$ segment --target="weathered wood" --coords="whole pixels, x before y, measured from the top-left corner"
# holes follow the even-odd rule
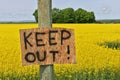
[[[51,11],[52,7],[52,0],[38,0],[38,23],[39,27],[52,27],[52,9]],[[46,65],[48,66],[44,65],[40,65],[40,80],[54,80],[54,69],[53,71],[54,67],[53,66],[55,65]]]
[[[33,29],[24,29],[20,30],[21,43],[22,57],[22,61],[24,66],[36,64],[41,65],[58,64],[67,64],[67,63],[69,64],[76,63],[75,50],[74,35],[74,31],[73,29],[57,28],[35,28]]]
[[[38,0],[38,23],[39,27],[52,27],[52,0]]]

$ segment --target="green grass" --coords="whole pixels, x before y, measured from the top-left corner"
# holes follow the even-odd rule
[[[55,80],[120,80],[120,70],[116,69],[112,70],[114,69],[108,68],[103,69],[105,68],[101,69],[96,72],[95,71],[94,69],[90,69],[89,71],[89,69],[85,69],[77,72],[75,73],[61,74],[58,75],[57,73],[55,76]],[[15,73],[11,74],[6,74],[6,75],[2,73],[0,73],[0,80],[40,80],[39,73],[32,75],[31,74],[25,75],[20,74],[22,75],[16,75]]]
[[[29,75],[19,74],[18,76],[17,72],[15,75],[15,73],[11,74],[8,74],[0,73],[0,80],[40,80],[40,78],[38,74],[34,75],[28,74]]]
[[[103,46],[106,48],[109,48],[119,50],[120,48],[120,42],[118,41],[110,41],[112,42],[108,41],[103,42],[105,43],[101,43],[98,45]]]

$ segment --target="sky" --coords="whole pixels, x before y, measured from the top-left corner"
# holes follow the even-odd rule
[[[120,0],[52,0],[52,5],[53,9],[54,7],[62,9],[70,7],[75,9],[75,10],[79,8],[82,8],[88,11],[93,11],[95,14],[96,20],[107,19],[120,19],[120,8],[119,3],[120,5]],[[31,21],[35,21],[35,19],[33,15],[32,15],[35,10],[36,8],[37,10],[37,4],[38,0],[0,0],[0,22],[5,21],[15,21],[13,22],[20,21],[24,21],[28,20]]]

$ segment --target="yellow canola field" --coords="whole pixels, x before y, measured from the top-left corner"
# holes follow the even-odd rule
[[[55,73],[61,74],[67,72],[73,72],[73,73],[87,68],[88,69],[94,68],[96,70],[103,68],[109,67],[114,69],[119,68],[120,68],[120,50],[115,50],[101,46],[97,45],[100,43],[102,43],[106,41],[120,41],[120,24],[53,24],[53,28],[57,27],[58,28],[71,28],[75,30],[75,34],[76,52],[77,64],[71,64],[73,65],[68,64],[64,65],[55,65],[55,69],[54,67]],[[36,24],[0,24],[0,73],[6,74],[10,74],[15,73],[20,74],[24,73],[25,74],[36,74],[39,70],[39,66],[37,65],[31,66],[27,66],[23,67],[22,65],[21,54],[20,45],[19,30],[22,29],[32,28],[36,28],[39,26]]]

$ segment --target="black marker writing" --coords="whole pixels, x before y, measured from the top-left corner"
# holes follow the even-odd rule
[[[25,49],[27,49],[27,43],[32,47],[33,46],[28,40],[28,39],[32,34],[32,32],[26,36],[26,32],[24,32],[24,39]]]
[[[52,45],[56,45],[58,43],[56,42],[53,43],[52,41],[55,40],[55,37],[52,37],[53,32],[54,34],[58,32],[59,31],[55,30],[53,31],[49,31],[49,45],[51,46]]]
[[[55,56],[57,52],[58,54],[58,51],[50,51],[51,54],[53,54],[53,62],[55,62]]]
[[[25,55],[25,60],[30,63],[31,63],[35,62],[36,58],[34,54],[35,53],[29,52]],[[29,57],[30,56],[34,57],[33,58],[33,60],[30,60]]]
[[[36,53],[38,61],[44,61],[46,58],[46,51],[44,51],[44,56],[41,60],[40,55],[40,53],[37,51]]]
[[[71,37],[71,33],[70,32],[66,30],[62,30],[61,33],[61,45],[63,45],[63,40],[66,40],[70,38]],[[68,34],[68,36],[64,37],[64,34]]]
[[[46,45],[42,43],[40,44],[37,42],[42,42],[44,40],[37,37],[40,35],[45,35],[45,32],[36,32],[35,34],[36,42],[36,46],[44,46]]]
[[[71,46],[67,45],[67,54],[70,55],[70,47]],[[68,57],[68,61],[70,58],[71,57]]]

